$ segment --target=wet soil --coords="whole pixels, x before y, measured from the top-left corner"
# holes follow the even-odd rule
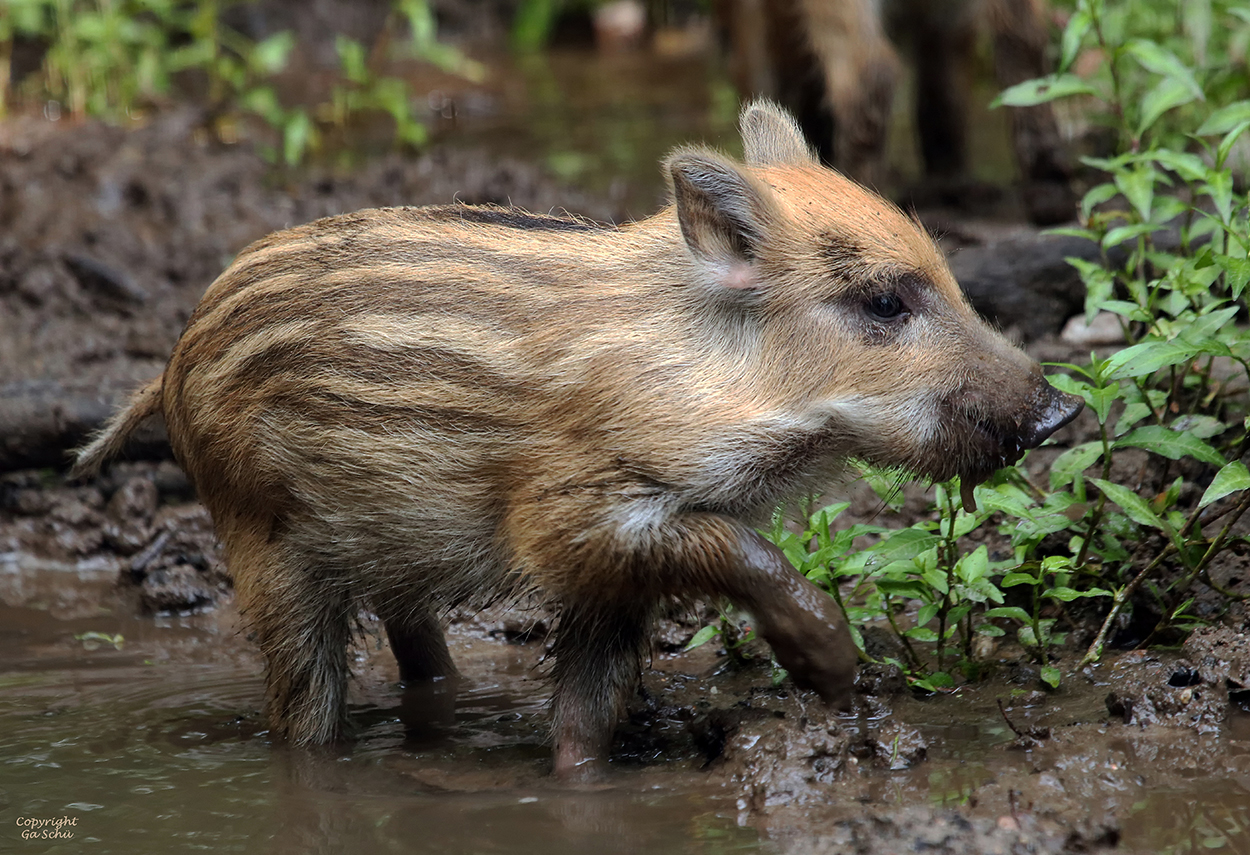
[[[393,851],[504,852],[1178,852],[1201,848],[1250,851],[1250,717],[1241,711],[1250,663],[1241,617],[1193,635],[1180,651],[1115,655],[1043,692],[1035,669],[1010,645],[991,652],[991,679],[948,695],[913,697],[896,671],[864,669],[855,714],[840,716],[773,677],[762,648],[736,666],[713,645],[682,651],[707,614],[676,613],[665,621],[630,717],[618,731],[610,778],[595,789],[561,788],[547,776],[545,653],[552,619],[539,607],[452,617],[450,640],[463,680],[404,690],[383,638],[364,615],[352,692],[359,741],[336,751],[294,751],[269,740],[262,714],[261,662],[240,627],[210,521],[155,433],[95,482],[67,484],[60,473],[66,452],[136,384],[156,374],[204,287],[243,245],[277,228],[370,205],[475,202],[515,203],[540,211],[562,208],[605,221],[637,215],[640,195],[659,201],[658,171],[637,191],[630,173],[637,154],[619,155],[616,178],[599,184],[577,180],[612,163],[577,161],[569,153],[611,149],[551,100],[536,102],[551,124],[527,132],[535,157],[503,156],[487,141],[504,127],[489,107],[478,126],[453,110],[463,134],[419,156],[382,155],[347,170],[325,167],[278,176],[245,144],[223,145],[204,136],[194,111],[172,111],[128,130],[22,116],[0,123],[0,759],[0,842],[13,851]],[[851,521],[906,522],[925,510],[924,491],[911,487],[895,513],[859,484],[848,488]],[[946,216],[941,227],[953,249],[1021,238],[1018,228]],[[72,818],[72,838],[22,837],[21,818]],[[652,106],[619,108],[600,134],[636,125]],[[1052,338],[1029,344],[1043,358],[1067,358],[1068,350]],[[1042,450],[1029,459],[1039,478],[1055,451]],[[1081,441],[1089,426],[1079,421],[1061,441]],[[696,104],[705,118],[717,98],[704,92]],[[565,146],[552,143],[572,128],[582,136]]]

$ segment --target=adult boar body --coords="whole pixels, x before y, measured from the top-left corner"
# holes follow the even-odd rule
[[[932,241],[896,208],[813,161],[790,117],[765,103],[743,111],[746,165],[700,149],[679,150],[667,162],[675,203],[651,218],[617,228],[508,209],[460,206],[362,211],[280,232],[247,248],[204,295],[163,372],[80,454],[80,471],[99,465],[145,417],[163,412],[173,449],[213,516],[246,620],[267,660],[268,708],[275,730],[299,743],[340,738],[346,725],[347,650],[358,608],[369,607],[382,619],[406,681],[454,674],[437,619],[446,608],[528,590],[540,590],[562,609],[553,655],[556,771],[566,777],[584,775],[605,759],[613,727],[637,678],[657,605],[670,596],[725,595],[754,612],[759,630],[797,681],[840,703],[853,681],[856,655],[839,606],[805,580],[751,528],[780,502],[825,484],[852,457],[974,484],[1073,417],[1080,404],[1052,390],[1035,364],[982,323],[968,307]]]

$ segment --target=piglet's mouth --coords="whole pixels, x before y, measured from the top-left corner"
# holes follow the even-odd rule
[[[1080,397],[1061,392],[1048,383],[1042,382],[1018,418],[1005,424],[979,419],[971,426],[972,444],[981,449],[977,463],[960,472],[962,505],[969,512],[975,512],[977,508],[973,489],[1000,468],[1016,463],[1026,451],[1037,447],[1057,431],[1071,422],[1083,410],[1084,402]]]

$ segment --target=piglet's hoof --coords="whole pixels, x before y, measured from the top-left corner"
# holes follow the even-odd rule
[[[769,643],[778,661],[799,687],[816,691],[825,702],[839,709],[849,709],[858,665],[856,648],[839,607],[831,598],[825,597],[826,602],[815,601],[820,604],[809,611],[797,607],[782,621],[772,621],[761,627],[761,634]]]
[[[843,711],[851,708],[857,665],[854,643],[848,638],[844,643],[831,647],[823,646],[819,648],[795,650],[773,644],[773,651],[779,663],[786,669],[794,683],[801,688],[815,691],[826,704]]]

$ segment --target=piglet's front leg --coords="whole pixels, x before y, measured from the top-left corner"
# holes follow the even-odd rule
[[[566,781],[590,781],[601,775],[608,756],[613,729],[622,716],[642,665],[657,602],[665,596],[724,595],[752,613],[763,638],[771,644],[778,660],[799,685],[816,690],[827,703],[844,707],[849,701],[857,664],[856,650],[841,609],[833,599],[794,571],[782,553],[742,523],[714,514],[687,514],[670,521],[647,539],[620,550],[621,539],[582,537],[583,553],[575,564],[596,570],[567,576],[587,583],[567,586],[562,592],[562,612],[554,646],[554,773]]]
[[[781,551],[754,531],[732,519],[711,514],[692,514],[682,519],[678,527],[681,554],[687,573],[680,578],[684,589],[670,592],[678,594],[700,593],[725,596],[755,617],[758,634],[768,642],[779,662],[799,686],[815,690],[826,703],[842,708],[849,706],[858,660],[857,652],[841,608],[834,599],[796,572]]]

